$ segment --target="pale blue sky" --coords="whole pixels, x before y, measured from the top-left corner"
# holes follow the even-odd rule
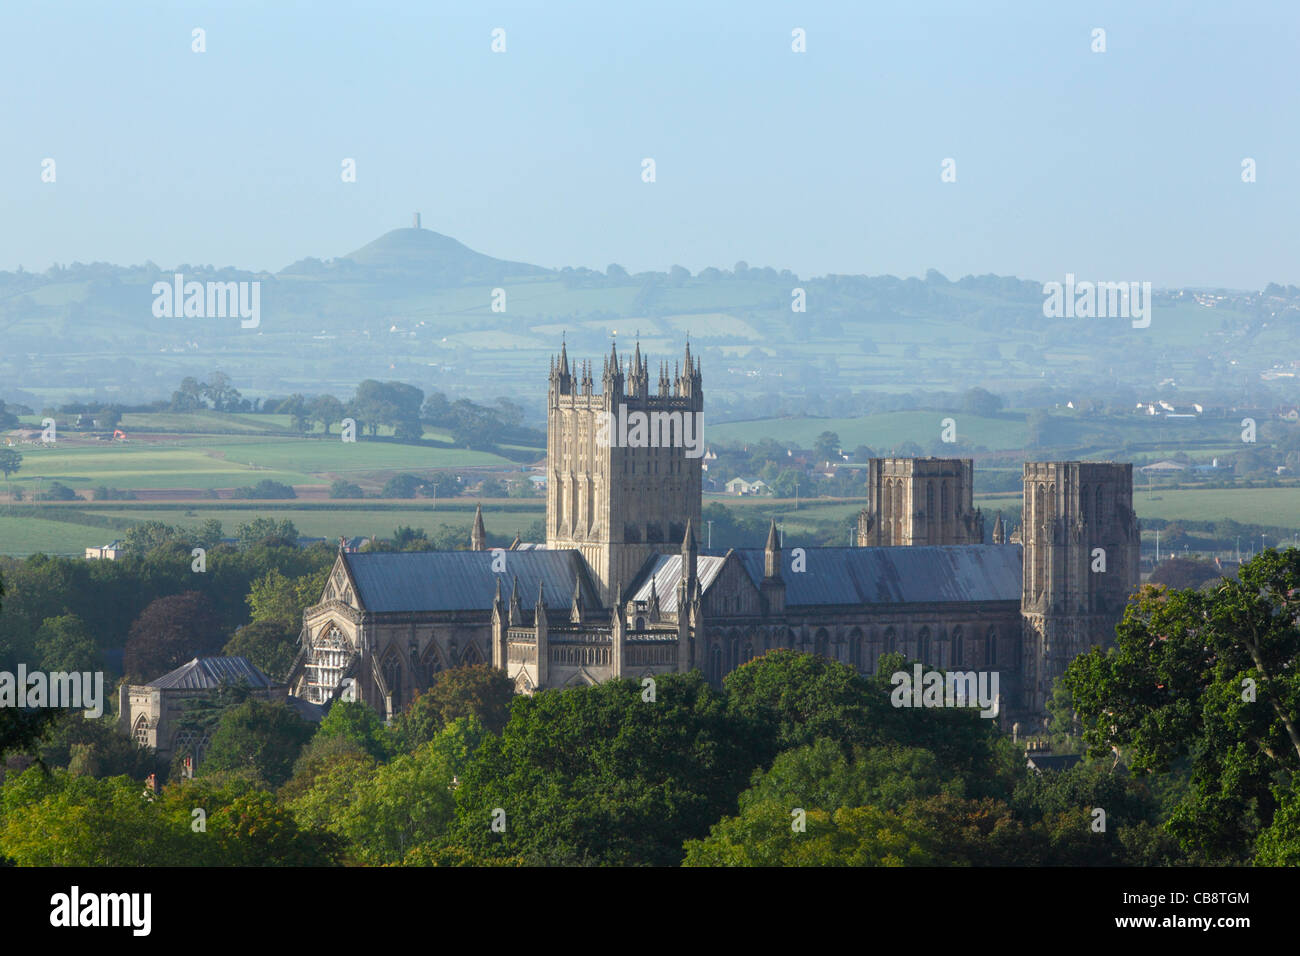
[[[729,267],[738,259],[801,273],[1010,274],[1045,280],[1065,276],[1256,289],[1269,281],[1300,283],[1295,237],[1300,192],[1300,4],[976,2],[496,3],[132,3],[9,3],[0,14],[0,269],[46,269],[52,262],[199,263],[277,269],[303,256],[340,256],[422,212],[424,224],[485,253],[550,266]],[[1258,160],[1258,183],[1241,183],[1241,158]],[[340,182],[342,158],[357,159],[358,183]],[[191,28],[207,30],[207,53],[191,53]],[[1107,53],[1090,52],[1092,28],[1107,30]],[[39,182],[44,157],[57,160],[57,183]],[[490,52],[492,28],[506,29],[507,53]],[[939,181],[944,157],[957,160],[957,183]],[[807,30],[807,54],[789,49],[794,27]],[[641,182],[642,157],[657,161],[657,183]]]

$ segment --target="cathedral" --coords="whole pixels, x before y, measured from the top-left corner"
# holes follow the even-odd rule
[[[679,366],[660,365],[654,387],[639,345],[627,364],[612,347],[596,384],[592,363],[570,362],[565,345],[550,368],[548,395],[546,542],[488,550],[482,509],[476,512],[468,551],[375,553],[340,551],[319,602],[304,611],[299,651],[289,681],[295,695],[320,704],[350,692],[391,719],[442,669],[484,662],[507,673],[519,693],[698,669],[715,685],[729,672],[774,647],[827,656],[869,674],[885,653],[897,652],[935,669],[998,672],[1001,712],[1013,720],[1040,720],[1054,681],[1074,656],[1113,641],[1113,629],[1138,581],[1139,529],[1132,505],[1132,465],[1107,462],[1031,462],[1024,464],[1022,525],[1009,534],[999,515],[986,544],[983,514],[972,506],[973,466],[971,459],[883,458],[868,463],[868,505],[859,517],[855,547],[806,547],[780,538],[773,522],[763,549],[700,549],[702,460],[682,437],[681,423],[703,413],[702,371],[688,344]],[[610,436],[609,421],[639,412],[651,427]]]

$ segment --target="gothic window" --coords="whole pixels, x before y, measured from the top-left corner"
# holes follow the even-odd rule
[[[829,635],[825,628],[821,628],[816,631],[814,642],[814,653],[820,656],[824,657],[828,656],[828,649]]]
[[[964,636],[962,628],[960,626],[953,628],[952,637],[952,664],[955,668],[964,664]]]
[[[860,671],[862,668],[862,634],[860,629],[856,627],[850,632],[849,639],[849,664]]]
[[[471,666],[483,663],[482,657],[475,642],[468,642],[464,652],[461,657],[461,666]]]
[[[796,637],[793,629],[787,627],[786,632],[786,645],[788,649],[794,649],[796,644]]]
[[[896,651],[896,630],[891,626],[886,629],[884,638],[885,648],[885,653],[890,654]]]
[[[638,616],[635,620],[635,631],[645,631],[645,618]]]
[[[901,543],[903,523],[902,485],[902,481],[893,481],[892,515],[893,521],[892,544],[897,545]]]
[[[935,499],[934,486],[932,482],[927,482],[926,493],[926,507],[925,518],[927,523],[933,521],[936,516],[935,507]]]
[[[385,659],[382,665],[381,671],[391,699],[393,713],[397,713],[401,708],[401,691],[402,669],[400,657],[397,653],[390,653]]]
[[[917,660],[923,663],[927,663],[929,658],[930,650],[930,629],[927,627],[922,627],[918,635],[917,644]]]
[[[716,642],[711,645],[709,655],[709,668],[708,677],[710,682],[716,685],[721,682],[723,670],[723,654],[721,646]]]
[[[986,647],[985,651],[986,665],[992,667],[997,665],[997,636],[995,628],[990,627],[986,636]]]
[[[141,746],[148,746],[148,736],[149,728],[147,716],[141,714],[134,723],[132,736],[136,743]]]
[[[312,643],[311,654],[306,670],[309,699],[316,703],[323,703],[340,683],[351,656],[351,645],[336,624],[328,624]]]
[[[950,490],[947,482],[941,483],[941,510],[942,520],[946,522],[949,518],[950,514]]]
[[[442,670],[442,664],[435,646],[432,642],[432,637],[430,645],[423,662],[423,669],[425,685],[427,686],[432,684],[435,678]]]
[[[743,648],[742,660],[742,664],[746,663],[753,659],[754,655],[754,650],[753,645],[750,641],[746,641]]]

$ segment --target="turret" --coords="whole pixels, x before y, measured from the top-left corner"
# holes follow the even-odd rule
[[[508,667],[507,612],[502,594],[500,576],[497,576],[495,596],[492,607],[492,667],[506,671]]]
[[[786,585],[783,579],[781,565],[781,545],[775,519],[770,522],[769,533],[764,550],[764,576],[760,583],[760,592],[763,598],[767,613],[771,615],[782,615],[785,610]]]
[[[584,618],[581,593],[580,578],[579,574],[575,572],[575,586],[571,604],[570,617],[571,623],[578,624],[582,624]]]
[[[476,511],[470,537],[471,550],[476,551],[482,551],[486,550],[486,533],[481,510],[481,504],[476,504]]]
[[[535,611],[535,638],[537,679],[536,686],[540,689],[547,687],[549,657],[548,634],[548,622],[542,584],[539,580],[539,591]]]
[[[509,609],[509,622],[510,626],[519,626],[522,622],[522,615],[521,606],[518,594],[518,581],[517,576],[514,576],[512,586]]]
[[[623,664],[626,641],[626,616],[624,612],[620,582],[616,582],[611,620],[611,635],[612,639],[610,664],[612,677],[623,677]]]

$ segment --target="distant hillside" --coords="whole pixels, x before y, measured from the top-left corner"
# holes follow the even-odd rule
[[[403,228],[393,230],[348,255],[326,263],[313,259],[304,259],[287,267],[278,274],[282,278],[325,275],[337,273],[374,280],[395,280],[405,283],[440,288],[460,285],[503,282],[508,279],[549,274],[549,270],[528,264],[497,259],[474,251],[453,238],[426,229]]]
[[[704,365],[712,420],[794,417],[840,417],[929,406],[880,398],[982,387],[1026,408],[1066,402],[1134,407],[1157,396],[1175,401],[1271,407],[1300,404],[1300,288],[1271,286],[1259,293],[1155,291],[1150,326],[1138,328],[1126,318],[1055,318],[1045,314],[1043,282],[1014,277],[966,276],[952,281],[932,269],[925,277],[838,275],[807,277],[765,266],[635,273],[611,263],[602,273],[581,267],[552,270],[490,257],[429,229],[393,230],[345,256],[303,259],[275,274],[188,264],[71,264],[36,273],[0,271],[0,398],[39,408],[76,398],[132,405],[167,397],[187,375],[202,380],[220,368],[247,397],[349,393],[361,379],[393,380],[484,401],[509,396],[538,416],[550,361],[563,336],[572,357],[597,361],[608,352],[611,337],[638,338],[653,362],[679,359],[687,334]],[[188,281],[258,282],[261,322],[250,329],[234,318],[153,315],[154,285],[180,271]]]

